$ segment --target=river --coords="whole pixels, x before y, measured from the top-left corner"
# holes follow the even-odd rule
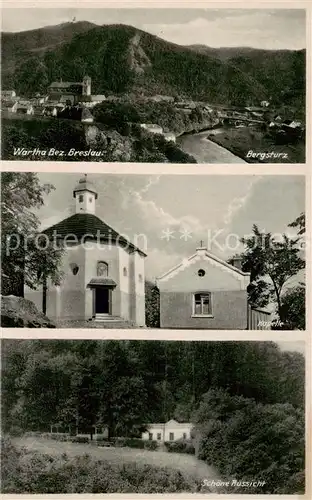
[[[183,135],[177,138],[177,144],[187,153],[191,155],[196,159],[198,163],[209,163],[213,164],[228,163],[248,163],[243,160],[224,148],[206,138],[210,133],[217,134],[220,129],[216,129],[214,130],[208,130],[197,133]]]

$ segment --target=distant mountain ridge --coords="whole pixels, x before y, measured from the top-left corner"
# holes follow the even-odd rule
[[[199,45],[191,46],[182,46],[169,42],[131,26],[123,25],[108,25],[100,26],[84,22],[69,23],[16,33],[2,33],[2,89],[14,88],[19,94],[29,95],[35,92],[44,92],[51,81],[59,79],[74,81],[81,80],[86,73],[92,77],[92,93],[146,95],[163,94],[229,104],[255,103],[263,99],[282,100],[286,97],[299,103],[304,102],[305,88],[305,51],[269,51],[245,47],[216,49]]]

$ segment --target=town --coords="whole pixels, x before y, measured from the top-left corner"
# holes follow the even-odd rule
[[[92,85],[91,78],[86,75],[81,82],[68,82],[60,80],[52,83],[48,86],[47,91],[43,96],[37,93],[32,97],[17,96],[15,90],[1,90],[1,99],[2,117],[7,118],[18,118],[25,119],[34,117],[39,118],[51,118],[77,120],[86,124],[91,124],[96,121],[92,111],[101,104],[134,102],[143,107],[155,103],[170,105],[173,113],[179,113],[188,117],[197,111],[206,117],[210,117],[209,126],[204,119],[202,128],[195,131],[213,129],[217,127],[238,129],[247,127],[265,132],[275,139],[278,144],[287,144],[303,138],[305,129],[301,120],[289,118],[286,113],[278,113],[277,107],[272,106],[269,100],[263,100],[255,105],[243,106],[227,106],[220,104],[215,104],[163,95],[143,96],[132,98],[128,96],[112,95],[108,96],[92,94]],[[176,137],[184,133],[165,130],[161,125],[154,123],[140,123],[140,127],[152,134],[162,135],[166,141],[176,142]]]

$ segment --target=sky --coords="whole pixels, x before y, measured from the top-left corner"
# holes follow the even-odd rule
[[[98,192],[98,198],[96,202],[96,215],[113,228],[139,247],[147,254],[146,263],[146,277],[153,280],[193,254],[201,241],[213,253],[225,260],[243,249],[239,242],[240,238],[251,234],[253,224],[257,224],[261,230],[278,234],[285,232],[294,235],[294,230],[286,227],[305,209],[305,189],[304,176],[214,175],[140,175],[88,174],[88,179],[94,183]],[[45,197],[45,204],[38,213],[44,229],[75,213],[75,202],[72,192],[82,174],[52,173],[39,173],[40,182],[53,184],[55,189]]]
[[[88,8],[27,8],[13,9],[8,8],[2,10],[2,31],[9,32],[15,32],[29,30],[72,21],[75,17],[77,21],[88,21],[99,25],[119,23],[131,25],[160,37],[168,41],[183,45],[201,44],[213,47],[223,47],[246,46],[265,49],[301,49],[306,47],[305,10],[301,9],[203,9],[151,8],[147,9],[111,8],[94,9]]]

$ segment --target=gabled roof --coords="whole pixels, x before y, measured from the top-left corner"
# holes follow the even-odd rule
[[[162,281],[166,281],[185,269],[191,265],[192,263],[202,259],[206,260],[216,267],[222,268],[224,271],[229,273],[235,276],[239,281],[244,281],[250,277],[250,273],[246,273],[234,266],[233,266],[210,252],[205,248],[198,248],[195,253],[188,258],[183,260],[181,263],[172,268],[161,276],[157,278],[158,282]]]
[[[146,256],[144,252],[130,242],[109,226],[99,218],[93,214],[83,213],[79,213],[69,217],[58,223],[44,230],[43,233],[47,235],[51,238],[56,237],[63,240],[66,236],[67,241],[70,241],[69,236],[72,236],[79,241],[88,239],[94,240],[111,242],[115,243],[118,242],[120,246],[128,248],[133,251],[138,251],[141,255]]]
[[[80,82],[53,82],[49,85],[49,89],[51,87],[63,89],[63,88],[67,88],[73,85],[77,85],[81,86],[84,85]]]

